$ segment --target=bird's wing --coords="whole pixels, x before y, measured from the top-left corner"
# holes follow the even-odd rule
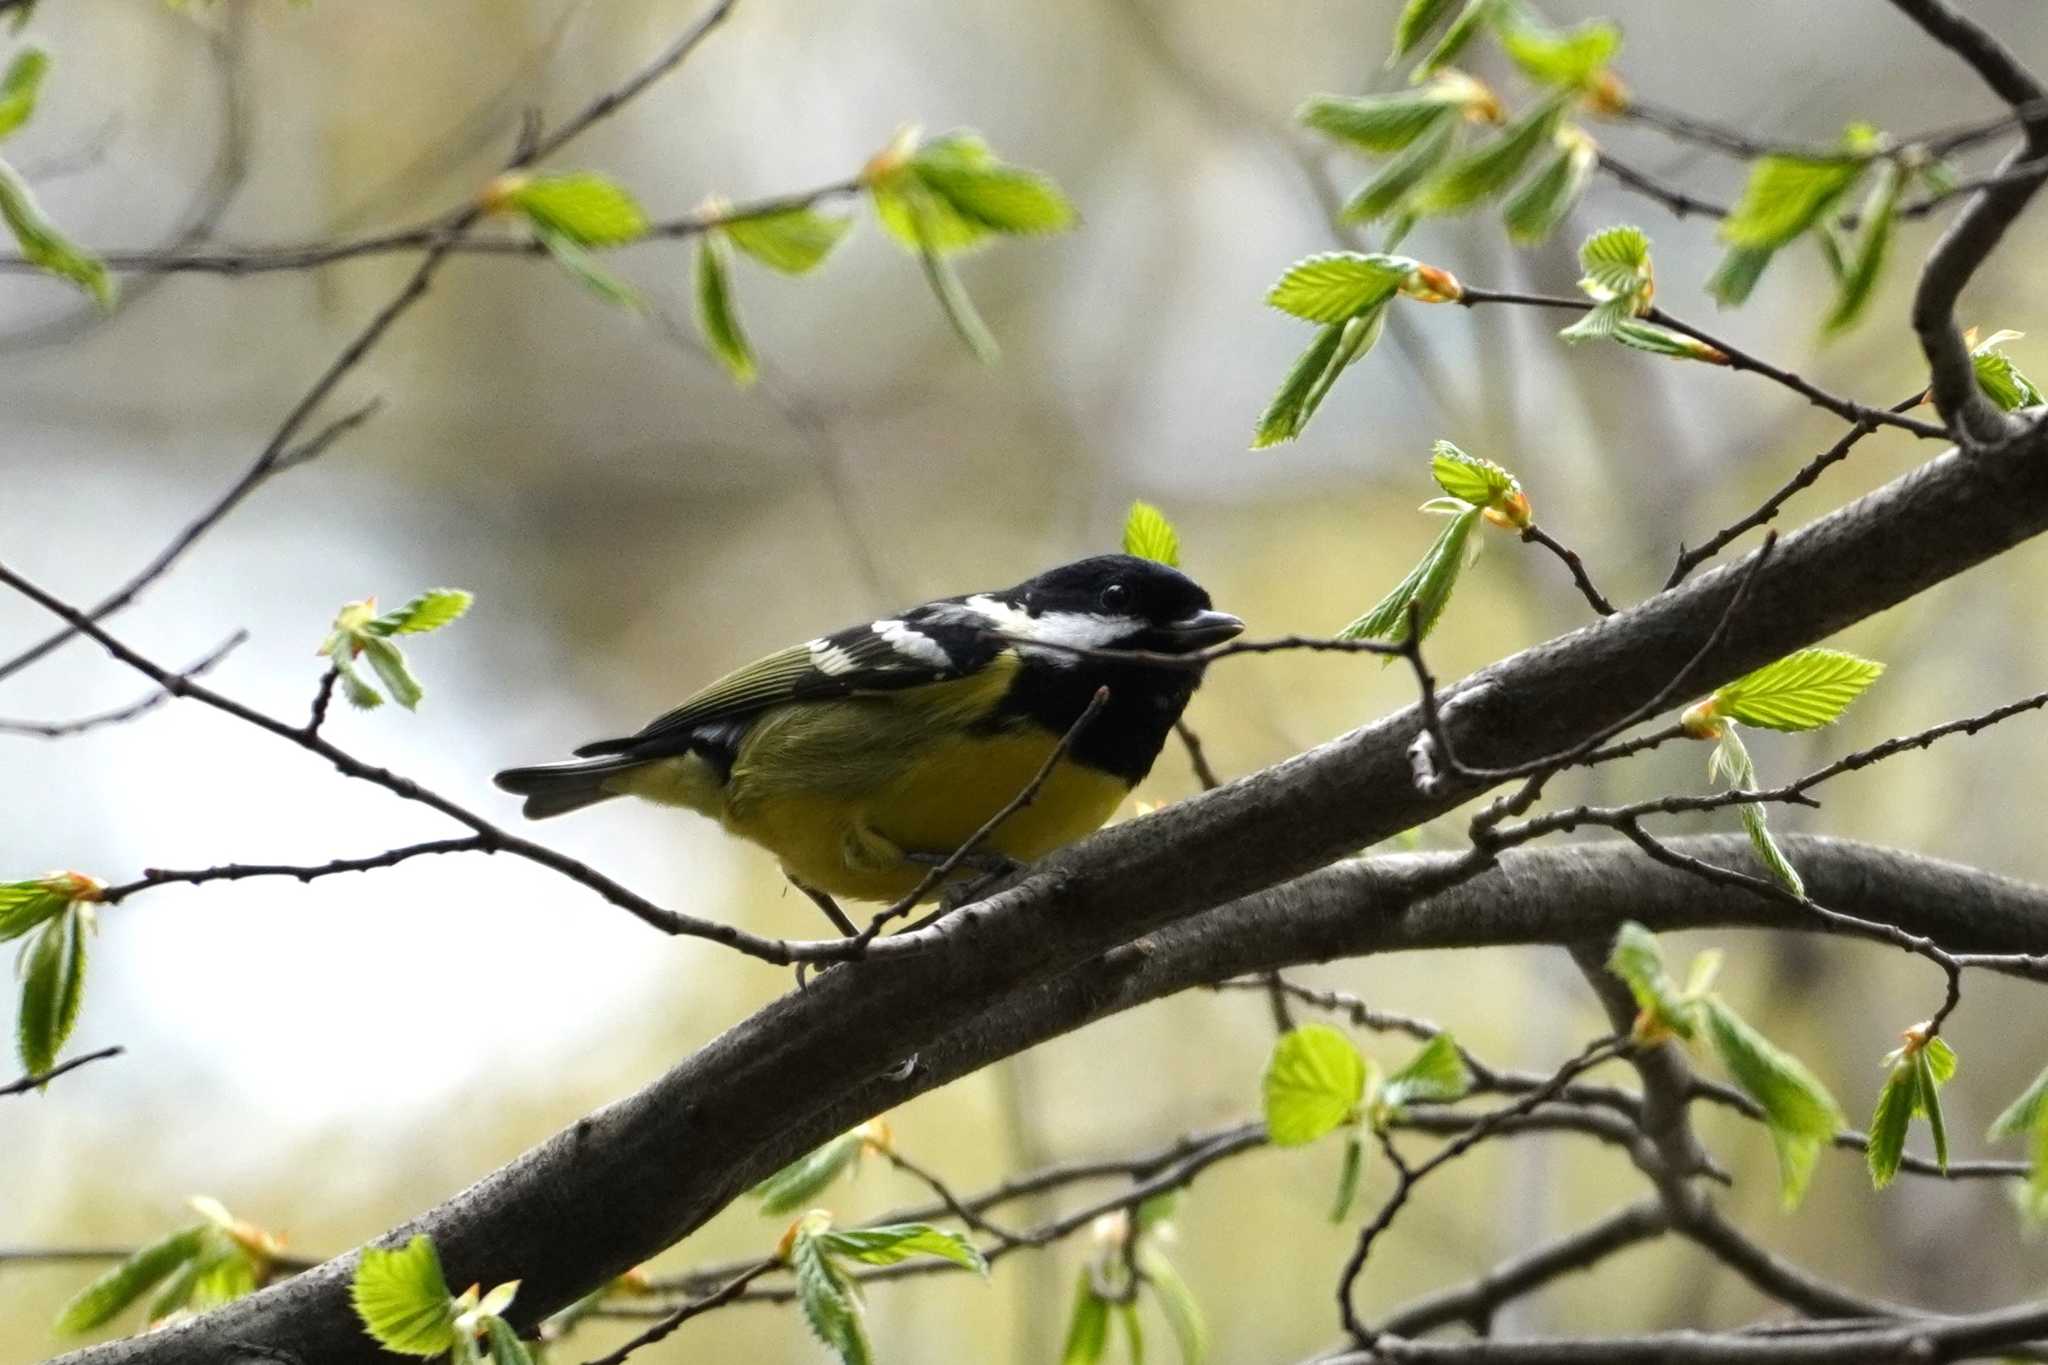
[[[654,756],[687,748],[691,737],[702,729],[745,719],[773,706],[788,702],[888,692],[957,677],[985,666],[1003,646],[988,630],[958,617],[922,608],[902,616],[864,624],[778,651],[720,678],[631,736],[597,741],[574,750],[580,756],[620,753]]]

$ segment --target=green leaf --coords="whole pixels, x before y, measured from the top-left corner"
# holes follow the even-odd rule
[[[39,49],[31,47],[20,51],[9,64],[4,75],[0,77],[0,139],[4,139],[28,120],[34,112],[41,84],[50,64],[48,55]]]
[[[2000,348],[2005,341],[2022,339],[2023,333],[2006,330],[1997,332],[1973,349],[1972,360],[1979,386],[2004,412],[2040,404],[2048,400]]]
[[[1782,1051],[1740,1017],[1717,996],[1707,996],[1703,1002],[1707,1034],[1718,1057],[1738,1086],[1761,1106],[1777,1151],[1781,1176],[1781,1200],[1788,1209],[1796,1206],[1803,1196],[1819,1152],[1841,1125],[1840,1108],[1820,1081],[1796,1058]]]
[[[1910,1119],[1917,1105],[1919,1081],[1917,1068],[1903,1059],[1891,1067],[1880,1093],[1869,1129],[1866,1162],[1874,1188],[1883,1189],[1895,1178],[1903,1155]]]
[[[1264,1114],[1271,1142],[1282,1147],[1304,1145],[1334,1130],[1352,1115],[1364,1097],[1368,1063],[1344,1033],[1323,1024],[1307,1024],[1289,1031],[1278,1040],[1268,1060],[1262,1083]]]
[[[1380,173],[1358,190],[1340,211],[1343,221],[1356,223],[1372,222],[1389,213],[1439,166],[1456,139],[1458,120],[1451,118],[1437,123],[1384,166]]]
[[[1144,501],[1134,501],[1127,515],[1123,531],[1122,544],[1125,553],[1175,567],[1180,564],[1180,546],[1176,528],[1157,507]]]
[[[1945,1039],[1938,1036],[1927,1040],[1922,1049],[1926,1056],[1935,1085],[1942,1085],[1953,1079],[1958,1067],[1958,1057]]]
[[[610,247],[638,240],[646,234],[649,224],[644,211],[629,192],[606,177],[588,171],[553,175],[535,176],[518,183],[503,200],[526,217],[540,235],[561,237],[580,247]]]
[[[5,222],[29,263],[51,274],[74,283],[90,294],[103,310],[111,310],[118,290],[104,263],[62,235],[42,213],[30,189],[10,165],[0,161],[0,220]]]
[[[1558,336],[1569,343],[1612,338],[1621,324],[1632,316],[1633,302],[1626,297],[1614,297],[1606,300],[1589,309],[1577,320],[1559,331]]]
[[[891,1265],[921,1254],[942,1259],[986,1276],[989,1269],[982,1253],[964,1237],[926,1224],[910,1223],[841,1230],[829,1230],[818,1234],[827,1252],[874,1265]]]
[[[1598,150],[1592,139],[1568,127],[1560,137],[1560,145],[1554,156],[1504,206],[1503,215],[1511,240],[1524,246],[1547,240],[1582,198],[1598,163]]]
[[[1392,153],[1407,147],[1439,125],[1455,119],[1467,96],[1464,90],[1448,83],[1435,83],[1415,90],[1372,96],[1315,95],[1309,98],[1297,111],[1297,120],[1307,127],[1371,153]]]
[[[1627,985],[1640,1010],[1655,1024],[1681,1037],[1690,1038],[1694,1032],[1693,1012],[1686,1005],[1665,967],[1660,946],[1653,933],[1639,923],[1628,921],[1620,926],[1606,962],[1607,969]]]
[[[1055,182],[1041,173],[999,161],[977,133],[958,129],[921,146],[908,163],[908,170],[959,217],[988,231],[1010,235],[1064,232],[1075,226],[1079,216]]]
[[[1307,321],[1325,324],[1340,323],[1391,299],[1418,263],[1408,257],[1350,252],[1331,252],[1310,256],[1292,264],[1266,295],[1266,304]]]
[[[152,1299],[145,1313],[145,1323],[154,1323],[190,1305],[201,1276],[211,1268],[211,1261],[226,1255],[240,1254],[237,1248],[216,1248],[210,1252],[203,1252],[184,1262],[163,1282],[163,1286]]]
[[[329,657],[338,675],[345,697],[352,707],[362,710],[375,709],[383,704],[383,696],[360,676],[354,667],[352,642],[344,641],[341,648]]]
[[[1434,29],[1458,0],[1407,0],[1396,24],[1388,66],[1393,65],[1416,46],[1428,32]]]
[[[1501,26],[1498,39],[1509,57],[1535,82],[1575,90],[1587,87],[1619,50],[1622,35],[1615,25],[1604,19],[1592,19],[1566,30],[1552,29],[1521,16]]]
[[[483,1320],[490,1348],[492,1365],[534,1365],[534,1356],[510,1325],[497,1315],[488,1315]]]
[[[1346,1219],[1355,1200],[1363,1165],[1364,1145],[1360,1134],[1354,1129],[1347,1137],[1344,1149],[1337,1188],[1330,1217],[1331,1223],[1341,1223]]]
[[[1739,806],[1739,817],[1755,851],[1772,878],[1795,896],[1804,897],[1806,892],[1802,877],[1769,830],[1766,816],[1761,804],[1751,803]]]
[[[1808,731],[1831,723],[1885,670],[1883,664],[1837,650],[1814,648],[1797,651],[1718,689],[1712,696],[1714,713],[1747,725],[1787,732]]]
[[[537,238],[555,261],[574,280],[603,301],[636,312],[645,312],[645,301],[633,286],[600,266],[590,252],[566,235],[558,232],[536,229]]]
[[[424,689],[411,670],[401,650],[387,639],[372,636],[359,640],[362,654],[387,689],[392,699],[409,711],[415,710],[424,696]]]
[[[1519,482],[1510,472],[1493,462],[1467,453],[1449,441],[1439,440],[1434,443],[1431,465],[1432,476],[1445,493],[1470,505],[1484,508],[1521,490]]]
[[[382,636],[426,633],[438,630],[462,617],[473,604],[473,594],[462,589],[438,588],[429,590],[413,598],[402,606],[371,621],[364,628],[367,633]]]
[[[1939,1088],[1942,1082],[1936,1073],[1934,1059],[1930,1057],[1928,1046],[1912,1052],[1912,1063],[1917,1079],[1916,1111],[1928,1120],[1937,1164],[1945,1175],[1948,1169],[1949,1149],[1947,1130],[1939,1096]],[[1948,1063],[1952,1074],[1953,1054]]]
[[[0,884],[0,943],[18,938],[63,912],[74,897],[75,889],[66,878],[54,877]]]
[[[1583,243],[1578,253],[1584,276],[1579,285],[1594,298],[1624,298],[1639,308],[1647,302],[1646,294],[1654,281],[1649,238],[1634,225],[1618,225],[1593,234]]]
[[[812,1220],[807,1217],[794,1239],[791,1256],[795,1273],[800,1307],[809,1326],[820,1341],[838,1353],[843,1365],[872,1365],[872,1352],[855,1289],[838,1265],[828,1255],[819,1235],[825,1227],[811,1227]]]
[[[388,1350],[399,1354],[430,1357],[449,1351],[456,1344],[455,1309],[432,1239],[420,1234],[398,1249],[367,1247],[363,1251],[351,1285],[351,1300],[369,1335]]]
[[[1845,155],[1832,157],[1766,156],[1757,160],[1742,195],[1720,228],[1721,239],[1733,246],[1766,249],[1780,248],[1812,227],[1850,190],[1869,162],[1857,153],[1869,151],[1877,144],[1873,130],[1853,127],[1845,139]]]
[[[763,1216],[783,1216],[807,1205],[821,1192],[850,1168],[863,1149],[866,1139],[863,1129],[856,1127],[826,1142],[755,1186],[751,1192],[760,1201]]]
[[[700,241],[696,255],[695,278],[696,318],[699,330],[707,346],[740,386],[751,384],[757,376],[755,357],[741,327],[732,301],[724,250],[715,233],[706,233]]]
[[[144,1247],[105,1272],[65,1304],[56,1321],[55,1330],[62,1335],[74,1335],[90,1331],[107,1323],[180,1268],[195,1260],[201,1251],[205,1229],[194,1225],[180,1230]]]
[[[1144,1365],[1145,1353],[1142,1325],[1135,1300],[1118,1302],[1115,1306],[1118,1319],[1123,1323],[1127,1348],[1127,1359],[1131,1365]]]
[[[1137,1270],[1162,1311],[1176,1340],[1182,1365],[1201,1365],[1207,1356],[1210,1340],[1207,1323],[1198,1301],[1178,1271],[1153,1242],[1141,1242],[1134,1254]]]
[[[2044,1068],[2022,1094],[1993,1121],[1987,1133],[1988,1139],[1993,1141],[2029,1133],[2048,1127],[2048,1068]]]
[[[1870,298],[1888,252],[1906,173],[1896,160],[1883,162],[1861,208],[1856,236],[1850,247],[1837,298],[1823,326],[1829,334],[1846,329],[1860,317]]]
[[[1085,1266],[1078,1276],[1074,1305],[1070,1316],[1061,1359],[1063,1365],[1095,1365],[1103,1359],[1107,1349],[1109,1321],[1109,1304],[1096,1294],[1091,1273]]]
[[[956,334],[978,360],[985,364],[995,363],[1000,353],[996,341],[981,318],[965,288],[944,255],[938,226],[943,220],[930,208],[930,200],[927,196],[912,201],[911,218],[915,230],[919,235],[919,259],[929,285]]]
[[[1381,1103],[1388,1111],[1397,1111],[1417,1101],[1445,1103],[1460,1099],[1470,1092],[1474,1079],[1453,1038],[1447,1033],[1439,1033],[1420,1049],[1408,1063],[1388,1077],[1381,1092]]]
[[[1372,609],[1343,628],[1338,634],[1341,639],[1374,639],[1397,643],[1405,642],[1409,628],[1409,603],[1418,604],[1420,632],[1425,639],[1444,611],[1465,560],[1465,546],[1482,512],[1476,507],[1452,518],[1416,567]]]
[[[256,1268],[246,1254],[231,1243],[220,1248],[219,1253],[209,1257],[200,1269],[193,1286],[192,1305],[198,1312],[231,1302],[255,1292],[257,1285]]]
[[[1723,306],[1736,306],[1746,302],[1775,253],[1775,248],[1731,247],[1724,256],[1720,265],[1706,284],[1707,291]]]
[[[1252,448],[1259,449],[1297,437],[1341,373],[1373,348],[1381,334],[1386,311],[1385,303],[1343,323],[1329,325],[1297,362],[1257,426]]]
[[[817,267],[829,255],[853,224],[848,216],[823,214],[806,208],[726,221],[723,230],[734,246],[765,266],[786,274],[802,275]]]
[[[1693,338],[1632,317],[1624,316],[1615,321],[1611,338],[1629,347],[1660,355],[1718,363],[1726,363],[1726,357],[1716,349]]]
[[[1563,110],[1563,99],[1554,96],[1533,109],[1494,139],[1449,161],[1439,173],[1416,191],[1409,206],[1420,215],[1440,215],[1461,213],[1508,188],[1540,149],[1553,139]]]
[[[1500,8],[1500,0],[1468,0],[1465,7],[1452,22],[1438,43],[1420,63],[1415,74],[1419,76],[1431,74],[1453,62],[1479,31],[1482,24],[1488,22]]]
[[[74,902],[56,917],[46,921],[24,949],[21,996],[17,1026],[18,1053],[25,1070],[33,1076],[50,1071],[75,1025],[82,1000],[88,956],[87,941],[91,910]]]

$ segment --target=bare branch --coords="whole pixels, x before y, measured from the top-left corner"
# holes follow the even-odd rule
[[[165,687],[160,687],[128,706],[66,722],[42,722],[22,720],[0,720],[0,733],[47,738],[63,738],[106,726],[132,721],[154,710],[172,697],[173,693]],[[209,653],[174,675],[181,680],[202,676],[248,639],[247,630],[237,630]]]
[[[11,1082],[0,1084],[0,1096],[16,1095],[40,1089],[51,1081],[69,1072],[94,1062],[121,1055],[126,1049],[118,1045],[104,1048],[69,1059],[40,1074],[25,1075]]]

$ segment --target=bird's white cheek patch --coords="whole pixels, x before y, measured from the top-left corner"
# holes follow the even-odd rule
[[[951,667],[953,661],[944,648],[927,635],[899,619],[883,619],[873,623],[871,629],[900,656],[924,665],[943,670]]]
[[[996,598],[977,596],[968,599],[966,605],[987,619],[992,628],[1011,638],[1079,649],[1103,648],[1140,632],[1145,624],[1137,618],[1066,612],[1049,612],[1035,616]],[[1067,667],[1081,663],[1079,656],[1056,649],[1034,651],[1041,658]]]

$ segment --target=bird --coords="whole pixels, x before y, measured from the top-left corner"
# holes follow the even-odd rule
[[[1004,867],[1030,862],[1099,828],[1151,768],[1201,680],[1205,657],[1185,658],[1240,635],[1244,622],[1213,607],[1208,592],[1173,566],[1126,553],[1068,562],[1007,588],[938,599],[771,653],[712,682],[634,734],[583,744],[570,761],[506,769],[495,776],[498,787],[524,797],[523,814],[543,820],[627,795],[694,811],[775,856],[788,879],[818,902],[843,933],[852,931],[834,899],[893,903],[925,888],[929,872],[1032,786],[1064,740],[1069,745],[1026,803],[987,834],[980,849]]]

